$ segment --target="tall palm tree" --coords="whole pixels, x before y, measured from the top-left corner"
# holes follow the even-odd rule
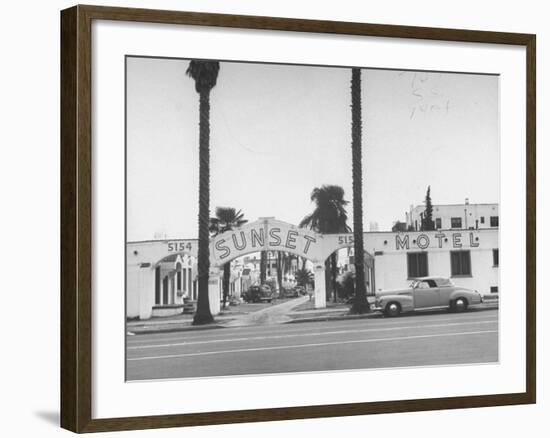
[[[199,96],[199,212],[198,216],[199,228],[198,257],[198,296],[197,309],[193,321],[194,325],[212,323],[213,319],[209,304],[208,285],[210,264],[209,259],[209,232],[210,172],[210,93],[216,84],[219,70],[219,61],[209,61],[191,60],[186,72],[195,82],[195,88]]]
[[[352,150],[352,155],[353,217],[354,251],[355,273],[355,298],[351,309],[351,313],[359,314],[371,312],[367,300],[365,282],[364,259],[363,226],[362,195],[362,142],[361,87],[361,70],[358,68],[352,68],[351,88],[352,130],[351,128],[352,140],[351,144]]]
[[[319,233],[325,234],[338,233],[347,233],[351,231],[350,227],[347,224],[347,213],[345,207],[349,202],[344,199],[344,189],[336,185],[324,185],[319,188],[314,188],[311,195],[311,201],[315,203],[315,208],[313,212],[305,217],[300,223],[299,227],[308,227]],[[338,272],[337,263],[337,251],[330,256],[329,267],[334,301],[336,301],[336,281]]]
[[[235,208],[227,207],[217,207],[215,213],[215,217],[210,218],[210,224],[209,229],[213,237],[217,235],[237,228],[248,222],[248,221],[244,219],[244,215],[241,210],[237,211]],[[223,267],[223,279],[222,283],[223,295],[223,308],[225,308],[229,294],[230,279],[231,271],[231,262],[226,262]]]

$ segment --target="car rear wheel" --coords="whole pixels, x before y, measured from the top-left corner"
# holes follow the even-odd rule
[[[385,310],[385,315],[389,317],[398,317],[401,312],[401,306],[396,302],[391,302],[386,305]]]
[[[456,299],[453,302],[451,307],[453,311],[458,312],[462,312],[466,310],[468,306],[468,301],[464,298],[460,297]]]

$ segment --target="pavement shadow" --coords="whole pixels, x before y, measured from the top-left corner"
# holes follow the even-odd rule
[[[35,414],[35,416],[40,419],[44,422],[57,427],[60,425],[60,415],[58,411],[37,411],[33,413]]]
[[[450,314],[454,315],[475,313],[493,310],[498,310],[498,306],[492,307],[485,306],[483,307],[472,306],[461,312],[454,312],[449,309],[417,310],[403,315],[414,317],[415,316],[435,315]]]

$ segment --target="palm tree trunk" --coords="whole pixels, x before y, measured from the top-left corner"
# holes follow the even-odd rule
[[[209,220],[210,216],[209,205],[210,197],[209,176],[210,152],[209,148],[210,134],[210,90],[200,91],[200,97],[199,112],[200,116],[199,129],[199,208],[198,223],[199,227],[198,256],[198,292],[197,309],[193,321],[193,325],[205,324],[213,322],[213,318],[210,310],[208,289],[209,283]]]
[[[229,262],[224,265],[223,274],[223,279],[222,283],[223,289],[223,308],[225,309],[226,307],[227,299],[229,295],[230,280],[231,270],[231,262]]]
[[[336,304],[337,298],[337,277],[338,273],[337,262],[337,254],[335,251],[331,256],[330,258],[331,262],[331,275],[333,294],[333,302],[335,302]]]
[[[361,88],[361,70],[358,68],[352,68],[351,90],[352,106],[352,155],[353,211],[353,219],[355,275],[356,286],[355,287],[355,297],[351,312],[358,314],[371,312],[368,304],[366,295],[364,263],[363,222],[362,199],[362,143]]]
[[[330,301],[332,290],[332,284],[331,265],[331,261],[330,257],[326,259],[324,263],[325,267],[325,287],[326,301]]]

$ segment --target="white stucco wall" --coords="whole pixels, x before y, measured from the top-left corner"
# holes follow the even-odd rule
[[[499,248],[498,239],[499,229],[481,229],[477,230],[441,230],[430,232],[364,232],[364,250],[374,257],[375,291],[402,288],[408,286],[407,252],[426,252],[428,259],[428,275],[450,277],[454,283],[488,295],[492,286],[499,286],[498,267],[493,267],[493,249]],[[164,240],[160,241],[136,242],[127,244],[127,316],[145,318],[150,316],[155,297],[154,270],[159,261],[172,254],[184,254],[196,256],[197,240]],[[316,238],[316,242],[310,244],[308,256],[319,260],[317,264],[321,263],[335,250],[347,247],[353,244],[353,236],[349,234],[340,234],[319,236],[309,233]],[[451,277],[451,250],[470,250],[471,276],[465,277]],[[210,302],[212,314],[217,314],[220,309],[220,273],[213,262],[210,280]],[[296,227],[276,221],[270,221],[266,226],[277,226],[284,234]],[[320,301],[322,294],[320,288],[315,295],[319,297],[315,307],[324,307],[325,303]],[[250,223],[247,228],[255,227],[256,223]],[[324,282],[318,281],[317,283],[324,286]],[[178,304],[182,299],[175,298]],[[281,245],[286,244],[281,238]],[[295,237],[299,240],[301,234]],[[139,267],[148,264],[149,267]]]
[[[490,221],[490,216],[499,216],[499,205],[495,203],[492,204],[461,204],[439,205],[433,205],[433,219],[435,223],[437,218],[441,219],[441,229],[451,229],[451,217],[459,217],[462,221],[462,228],[466,229],[471,228],[476,228],[476,222],[479,229],[491,228]],[[421,216],[425,211],[425,205],[421,205],[415,207],[410,210],[408,224],[414,227],[416,225],[420,229],[421,223]],[[484,219],[484,223],[481,223],[482,216]]]
[[[127,266],[126,277],[126,316],[129,318],[134,318],[139,317],[140,310],[139,307],[140,301],[139,299],[140,295],[139,268],[137,264],[132,264]]]
[[[365,249],[375,256],[375,283],[376,290],[396,289],[405,287],[409,284],[407,264],[407,252],[426,252],[428,260],[428,275],[448,277],[457,285],[477,290],[482,293],[490,293],[491,286],[499,286],[499,268],[493,266],[493,249],[499,249],[497,229],[485,229],[483,230],[443,230],[438,232],[376,233],[365,233]],[[467,277],[451,277],[451,250],[470,250],[471,276]],[[414,243],[422,235],[427,236],[430,245],[425,248],[420,248]],[[397,238],[401,242],[408,240],[408,248],[396,243]],[[422,247],[428,242],[423,236],[420,240]]]

